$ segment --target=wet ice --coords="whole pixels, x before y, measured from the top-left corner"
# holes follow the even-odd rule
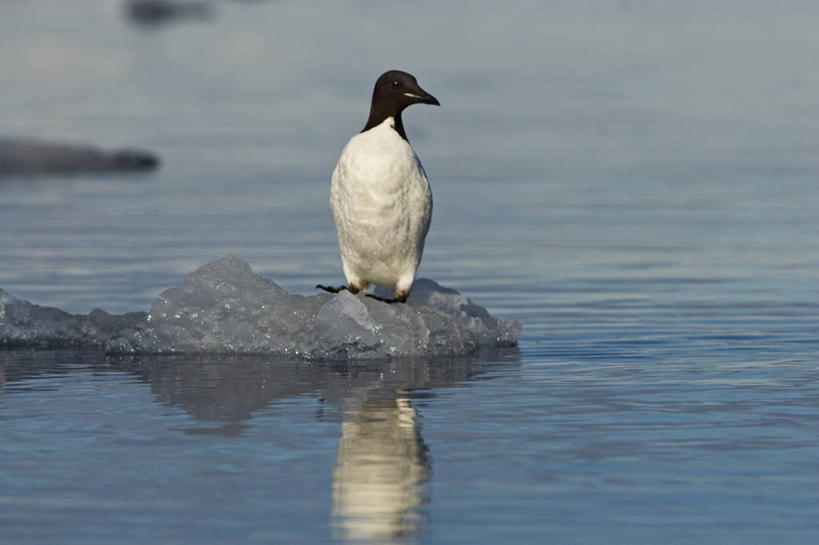
[[[115,316],[99,311],[86,315],[72,315],[57,309],[37,306],[2,293],[0,300],[0,346],[39,346],[44,347],[83,346],[103,347],[108,353],[266,353],[316,359],[364,359],[390,357],[457,356],[473,354],[484,349],[514,346],[520,334],[521,322],[498,319],[456,291],[426,279],[416,280],[407,304],[387,304],[364,296],[343,292],[336,294],[320,293],[308,296],[289,294],[274,282],[254,273],[248,263],[236,256],[230,255],[202,267],[189,275],[176,287],[166,290],[153,303],[149,312]]]

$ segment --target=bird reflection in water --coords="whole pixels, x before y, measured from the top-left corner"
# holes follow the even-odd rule
[[[427,500],[426,490],[430,467],[426,446],[421,438],[419,418],[411,403],[409,390],[393,390],[391,396],[372,398],[345,412],[333,480],[333,505],[334,525],[338,538],[351,542],[388,540],[410,536],[418,530],[422,522],[421,507]]]
[[[424,527],[424,506],[427,502],[431,465],[427,447],[422,439],[419,416],[412,404],[420,389],[429,390],[487,377],[492,365],[483,362],[478,370],[470,359],[437,360],[406,362],[389,361],[324,365],[251,356],[193,356],[113,357],[108,361],[122,371],[129,371],[148,384],[157,402],[183,408],[197,424],[182,429],[184,434],[240,436],[258,411],[278,401],[308,394],[322,400],[322,406],[338,407],[342,422],[332,486],[332,525],[341,542],[378,544],[416,541]],[[497,352],[497,365],[519,364],[516,352]],[[32,366],[27,362],[23,369],[32,373]],[[49,373],[54,373],[54,365],[49,365]]]

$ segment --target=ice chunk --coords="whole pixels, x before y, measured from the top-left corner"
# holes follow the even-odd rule
[[[236,256],[230,255],[203,267],[186,277],[179,287],[167,290],[154,302],[145,322],[122,332],[107,343],[106,350],[115,353],[270,353],[322,359],[373,358],[412,356],[455,356],[473,354],[482,349],[515,346],[521,330],[521,323],[492,317],[484,308],[474,304],[454,290],[442,287],[430,280],[420,279],[414,285],[409,303],[390,305],[362,295],[320,293],[309,296],[291,295],[274,283],[255,274],[247,263]]]
[[[416,280],[408,304],[389,304],[345,291],[338,294],[319,293],[307,296],[289,294],[274,282],[256,275],[247,263],[237,256],[229,255],[192,272],[176,287],[164,291],[152,305],[149,313],[133,313],[116,316],[97,310],[88,315],[73,315],[58,309],[38,306],[15,298],[0,290],[0,347],[12,348],[27,347],[52,348],[81,347],[103,347],[110,353],[148,354],[183,353],[261,353],[315,359],[369,359],[389,357],[430,357],[471,355],[485,349],[515,346],[521,330],[521,322],[498,319],[456,291],[425,279]]]
[[[129,149],[110,151],[88,146],[4,138],[0,138],[0,177],[7,175],[42,175],[46,174],[61,175],[94,172],[119,172],[146,171],[156,169],[160,160],[152,153],[136,149]]]
[[[209,3],[196,0],[179,1],[175,0],[130,0],[126,6],[126,13],[129,19],[136,24],[150,26],[181,20],[192,19],[206,19],[211,15],[212,7]]]
[[[39,306],[13,297],[4,290],[0,288],[0,348],[28,348],[51,349],[86,348],[101,348],[111,336],[125,328],[143,321],[146,315],[143,311],[119,315],[112,315],[98,308],[87,315],[71,314],[56,308]]]

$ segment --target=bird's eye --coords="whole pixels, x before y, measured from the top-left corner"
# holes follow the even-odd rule
[[[393,81],[392,83],[392,87],[395,88],[400,87],[401,84],[397,81]]]

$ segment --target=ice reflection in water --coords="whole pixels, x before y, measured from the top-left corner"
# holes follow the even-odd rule
[[[412,406],[408,390],[396,389],[384,397],[368,399],[354,409],[345,412],[334,475],[333,490],[333,511],[338,537],[353,542],[399,538],[416,532],[422,520],[418,507],[427,501],[426,488],[430,470],[427,448],[421,436],[417,412]]]
[[[184,433],[191,434],[236,436],[241,433],[255,412],[265,407],[274,400],[296,396],[321,385],[323,373],[314,366],[287,361],[279,362],[262,357],[243,358],[223,356],[197,357],[169,356],[151,357],[128,357],[116,360],[118,368],[132,372],[149,385],[156,401],[169,405],[181,407],[199,423],[197,427],[184,429]]]
[[[134,410],[126,410],[129,434],[155,436],[158,428],[171,427],[166,441],[177,441],[177,435],[208,437],[206,441],[181,444],[199,446],[167,464],[172,472],[193,465],[196,475],[208,475],[208,479],[191,481],[189,485],[233,502],[232,490],[243,490],[244,494],[295,505],[312,494],[310,502],[327,504],[326,514],[332,514],[330,532],[341,542],[370,543],[415,542],[424,531],[432,472],[428,449],[421,435],[420,417],[412,401],[435,395],[434,390],[489,378],[501,367],[508,371],[520,362],[517,349],[486,353],[480,363],[470,359],[325,363],[281,360],[262,356],[152,356],[119,358],[62,356],[40,368],[30,364],[7,366],[14,384],[41,382],[40,374],[80,372],[73,365],[62,369],[60,361],[90,361],[94,373],[126,374],[149,386],[154,402],[183,409],[192,421],[163,415],[160,421],[135,422]],[[296,405],[313,399],[317,406],[313,429],[340,420],[340,440],[332,430],[323,445],[320,436],[311,434],[304,422],[287,415],[288,399]],[[252,508],[261,510],[264,521],[278,528],[270,533],[280,539],[280,527],[290,522],[275,518],[277,506],[261,502]],[[154,460],[156,453],[146,440],[146,452],[129,442],[129,458]],[[318,488],[294,490],[291,486],[295,481],[304,487],[305,467],[317,478]],[[284,445],[297,445],[301,452],[297,462]],[[214,472],[227,471],[226,477],[214,477]],[[227,489],[220,478],[230,479]],[[323,466],[305,465],[316,462],[327,464]],[[157,465],[151,461],[151,473]]]

